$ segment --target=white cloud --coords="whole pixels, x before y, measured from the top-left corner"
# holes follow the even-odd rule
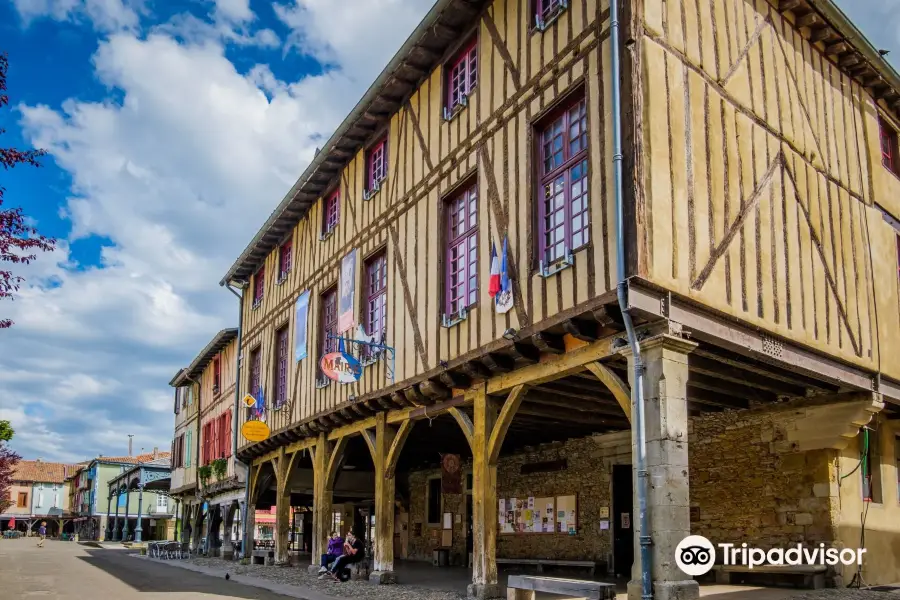
[[[261,64],[242,74],[226,57],[224,43],[233,47],[243,42],[217,33],[175,37],[161,29],[141,37],[132,32],[116,32],[101,41],[92,61],[96,78],[111,90],[110,99],[91,103],[74,97],[57,109],[39,105],[21,106],[23,132],[34,146],[44,147],[73,180],[63,212],[72,222],[72,235],[53,255],[43,255],[23,273],[29,279],[16,301],[0,304],[1,314],[17,323],[2,334],[4,347],[16,351],[0,353],[0,418],[10,418],[17,432],[12,445],[25,455],[64,460],[125,453],[128,433],[135,434],[135,447],[168,447],[174,420],[169,379],[179,367],[185,366],[219,329],[237,324],[237,300],[216,283],[307,165],[322,137],[328,137],[430,6],[430,0],[398,0],[389,3],[402,14],[372,12],[368,0],[347,0],[339,3],[308,3],[310,21],[298,20],[296,33],[316,45],[315,28],[347,19],[348,34],[337,36],[327,47],[308,46],[316,57],[328,56],[333,65],[325,74],[288,81],[277,78],[271,65]],[[243,10],[246,2],[219,3],[201,25],[245,27],[259,22]],[[109,239],[99,264],[85,268],[72,262],[69,242],[96,235]],[[363,41],[353,38],[366,26],[372,28]]]
[[[12,0],[23,22],[27,25],[33,21],[42,18],[48,18],[58,21],[74,21],[87,20],[91,22],[96,30],[106,32],[135,29],[139,23],[138,11],[141,9],[143,2],[123,0]]]

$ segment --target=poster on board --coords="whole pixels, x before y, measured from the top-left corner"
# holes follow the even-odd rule
[[[354,312],[354,303],[356,276],[356,250],[352,249],[342,260],[341,265],[340,288],[339,288],[338,325],[338,333],[342,334],[351,329],[355,325]]]
[[[308,321],[308,315],[310,292],[307,290],[302,293],[297,300],[295,306],[295,361],[298,362],[307,357],[307,343]]]

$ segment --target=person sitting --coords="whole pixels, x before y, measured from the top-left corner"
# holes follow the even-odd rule
[[[345,569],[349,572],[348,567],[363,560],[365,556],[365,547],[363,541],[356,537],[352,532],[348,532],[347,538],[343,547],[343,555],[336,560],[328,573],[334,581],[346,581],[347,577],[344,574]]]
[[[321,567],[319,571],[319,574],[324,577],[328,570],[328,567],[343,554],[344,541],[336,531],[333,531],[330,536],[326,554],[321,555]]]

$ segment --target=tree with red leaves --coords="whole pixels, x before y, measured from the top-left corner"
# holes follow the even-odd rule
[[[55,240],[39,234],[36,229],[27,225],[25,216],[21,208],[2,209],[4,188],[0,185],[0,263],[10,263],[14,265],[26,265],[36,258],[36,251],[52,251],[55,247]],[[26,164],[36,167],[40,166],[38,159],[46,153],[42,150],[20,150],[0,147],[0,164],[6,171],[19,164]],[[21,276],[16,276],[10,270],[0,269],[0,299],[12,298],[24,280]],[[0,109],[8,105],[9,99],[6,93],[6,76],[8,68],[8,59],[6,53],[1,53],[0,58]],[[8,328],[14,323],[8,319],[0,319],[0,329]],[[0,134],[5,133],[4,129],[0,128]]]
[[[16,466],[21,457],[8,447],[8,443],[14,433],[9,421],[0,421],[0,513],[5,512],[7,508],[13,504],[10,489],[12,476]]]

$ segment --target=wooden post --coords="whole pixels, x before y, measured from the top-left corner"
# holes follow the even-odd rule
[[[647,501],[651,540],[653,592],[655,600],[691,600],[699,597],[699,588],[697,582],[685,575],[677,566],[674,559],[677,544],[690,533],[690,515],[688,461],[688,413],[687,402],[688,354],[696,347],[696,343],[669,335],[660,335],[641,342],[641,351],[645,369],[643,385],[646,452],[646,466],[650,480]],[[628,584],[628,597],[633,600],[641,599],[640,521],[636,514],[632,521],[634,529],[635,555],[632,571],[632,580]],[[629,377],[633,379],[634,359],[629,350],[624,350],[629,362]],[[632,426],[633,453],[637,451],[634,430]],[[638,503],[635,495],[634,506],[637,511]],[[635,483],[638,475],[635,471]]]
[[[315,447],[311,448],[314,476],[313,521],[312,544],[312,563],[309,568],[309,572],[314,573],[319,572],[319,557],[326,552],[332,521],[332,509],[333,487],[338,465],[341,459],[347,441],[346,437],[340,438],[333,443],[329,442],[325,433],[320,433],[319,439]]]
[[[373,459],[375,467],[375,513],[376,527],[374,549],[374,570],[369,576],[369,580],[384,584],[397,582],[393,567],[393,553],[396,479],[395,474],[396,462],[403,444],[411,426],[411,421],[406,421],[399,432],[393,427],[386,424],[386,413],[379,413],[376,418]]]
[[[290,564],[289,547],[290,511],[290,482],[292,467],[297,453],[286,454],[283,445],[279,450],[278,456],[272,459],[276,480],[276,506],[275,565],[286,565]]]
[[[473,474],[473,579],[467,590],[469,598],[483,599],[500,597],[500,588],[498,584],[496,560],[496,540],[498,524],[498,512],[496,482],[496,464],[490,464],[490,440],[498,414],[497,405],[488,397],[485,386],[474,391]]]
[[[244,516],[246,524],[246,538],[243,542],[245,550],[244,558],[251,558],[254,550],[254,546],[256,529],[255,518],[256,507],[251,490],[251,499],[250,503],[244,506]]]

